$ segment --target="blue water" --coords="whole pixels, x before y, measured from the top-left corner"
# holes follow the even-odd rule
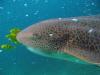
[[[100,14],[100,0],[0,0],[0,45],[2,44],[9,43],[9,42],[5,37],[6,34],[8,34],[10,29],[14,27],[17,27],[23,29],[29,26],[34,23],[39,22],[39,21],[54,18],[62,18],[76,16],[83,16]],[[12,50],[3,50],[3,52],[0,52],[0,75],[100,75],[100,67],[95,66],[91,65],[80,64],[78,63],[73,63],[69,61],[61,60],[54,59],[40,56],[36,54],[32,53],[26,49],[23,45],[16,45],[16,47],[18,47]]]

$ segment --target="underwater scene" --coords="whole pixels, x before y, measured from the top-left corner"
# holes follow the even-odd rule
[[[0,0],[0,75],[100,75],[100,0]]]

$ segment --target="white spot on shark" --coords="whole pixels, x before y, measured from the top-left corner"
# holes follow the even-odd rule
[[[90,29],[88,32],[90,33],[93,32],[94,29]]]
[[[79,20],[75,18],[74,18],[70,20],[73,20],[71,21],[77,22]]]
[[[50,37],[54,36],[52,35],[54,34],[49,34]]]

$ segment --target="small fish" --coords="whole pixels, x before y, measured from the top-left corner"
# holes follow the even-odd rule
[[[63,59],[65,60],[69,60],[77,62],[77,61],[82,62],[79,60],[81,60],[88,63],[95,64],[100,64],[100,15],[96,15],[98,16],[87,16],[75,17],[67,18],[53,19],[44,21],[34,24],[30,26],[18,33],[17,38],[18,41],[26,46],[30,51],[41,55],[50,57]]]

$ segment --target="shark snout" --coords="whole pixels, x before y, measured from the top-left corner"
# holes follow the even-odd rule
[[[23,44],[28,44],[29,42],[30,37],[32,37],[32,32],[28,31],[23,31],[19,33],[18,33],[16,38],[17,38],[18,41]]]

